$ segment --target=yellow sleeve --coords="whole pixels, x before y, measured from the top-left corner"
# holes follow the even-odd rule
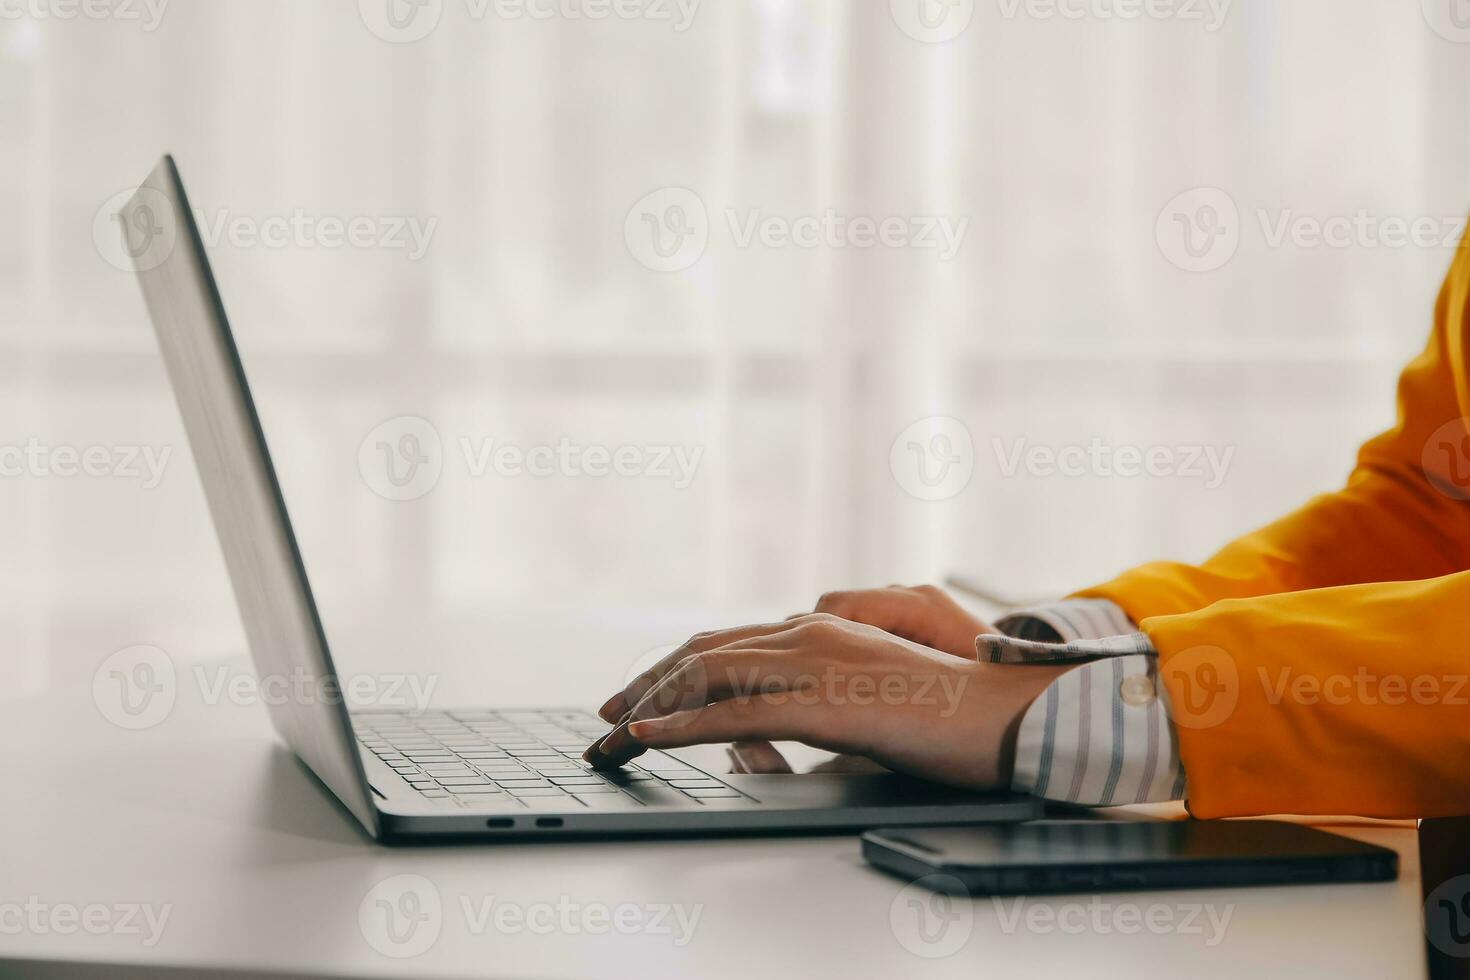
[[[1355,469],[1343,490],[1318,497],[1291,515],[1233,542],[1200,566],[1162,561],[1137,568],[1104,585],[1081,592],[1080,597],[1112,599],[1135,621],[1203,609],[1216,601],[1361,583],[1418,580],[1452,574],[1470,567],[1470,402],[1466,365],[1466,306],[1470,283],[1470,238],[1461,245],[1436,305],[1434,332],[1424,352],[1406,369],[1399,382],[1397,425],[1361,448]]]
[[[1470,654],[1466,642],[1470,611],[1470,391],[1467,387],[1467,295],[1470,291],[1470,253],[1463,242],[1436,305],[1434,332],[1428,346],[1401,376],[1397,425],[1364,446],[1348,484],[1277,522],[1236,541],[1200,566],[1168,563],[1149,564],[1079,595],[1110,599],[1127,611],[1154,643],[1188,781],[1188,806],[1201,818],[1284,812],[1426,818],[1470,812]]]
[[[1208,818],[1279,813],[1344,814],[1399,818],[1470,814],[1470,659],[1464,639],[1470,620],[1470,572],[1425,581],[1356,585],[1219,602],[1200,612],[1146,619],[1141,625],[1159,652],[1159,677],[1165,687],[1188,783],[1187,806],[1195,816]]]

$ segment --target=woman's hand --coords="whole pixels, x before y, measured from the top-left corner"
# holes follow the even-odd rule
[[[863,756],[888,768],[963,787],[987,789],[1008,785],[1016,730],[1027,707],[1066,666],[1055,665],[997,665],[954,657],[869,626],[822,613],[784,622],[698,635],[604,705],[603,717],[617,717],[620,704],[634,704],[622,722],[584,756],[596,766],[608,768],[623,764],[650,748],[672,748],[702,743],[790,739],[830,751]]]
[[[870,625],[928,647],[971,660],[976,659],[975,640],[979,635],[997,632],[993,627],[968,613],[943,590],[933,585],[906,587],[894,585],[886,588],[825,593],[818,602],[814,612],[829,614],[854,622]]]

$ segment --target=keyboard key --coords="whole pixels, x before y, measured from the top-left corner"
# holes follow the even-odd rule
[[[607,810],[620,809],[627,809],[630,805],[637,806],[623,794],[614,793],[610,795],[584,795],[579,792],[573,794],[576,799],[584,805],[591,809]]]
[[[514,787],[505,789],[508,794],[517,798],[538,797],[562,797],[566,795],[562,790],[551,786],[541,787]]]
[[[448,788],[455,796],[468,795],[498,795],[504,791],[490,783],[480,785],[457,785]]]
[[[689,796],[697,799],[712,798],[739,798],[743,795],[732,789],[690,789],[683,791]]]
[[[687,771],[698,773],[693,767],[667,756],[660,757],[654,752],[639,758],[636,763],[638,767],[646,771],[658,773]]]
[[[563,786],[600,786],[607,785],[606,781],[595,776],[584,774],[573,776],[552,775],[548,777],[553,784]]]
[[[493,777],[498,785],[505,787],[522,787],[547,786],[551,784],[546,780],[541,778],[528,776],[524,778],[507,778],[496,776]]]
[[[560,724],[569,723],[584,723],[594,720],[593,716],[586,712],[574,710],[570,711],[546,711],[543,716],[549,721]]]
[[[437,779],[440,785],[447,786],[459,786],[490,785],[490,781],[486,777],[480,776],[444,776]]]
[[[475,771],[465,764],[429,764],[422,767],[424,771],[434,776],[447,775],[475,775]]]
[[[623,788],[622,793],[646,805],[665,805],[687,809],[699,805],[696,801],[680,792],[655,781],[636,783]]]
[[[653,775],[648,773],[634,770],[614,770],[605,773],[606,778],[613,782],[624,783],[651,781],[655,779]]]

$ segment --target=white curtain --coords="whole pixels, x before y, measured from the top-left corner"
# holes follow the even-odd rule
[[[1236,0],[1218,25],[1184,16],[1129,19],[1103,0],[1053,9],[1027,0],[959,2],[964,30],[941,44],[915,38],[901,0],[703,0],[687,28],[655,16],[594,19],[569,0],[543,19],[462,0],[444,0],[429,34],[407,44],[378,36],[369,0],[171,0],[159,18],[61,16],[61,0],[4,5],[0,42],[0,446],[172,450],[163,480],[41,473],[33,462],[0,479],[7,692],[42,690],[67,672],[55,662],[74,632],[105,621],[95,652],[150,641],[206,654],[239,644],[228,588],[136,285],[93,238],[100,208],[173,151],[201,219],[328,624],[477,614],[518,622],[573,614],[583,622],[792,611],[824,588],[966,575],[1013,597],[1056,594],[1154,557],[1193,559],[1344,478],[1356,444],[1391,421],[1393,377],[1426,337],[1434,292],[1454,250],[1441,242],[1375,246],[1360,229],[1345,248],[1275,234],[1340,217],[1451,223],[1467,208],[1470,48],[1436,20],[1433,0]],[[461,448],[494,444],[666,447],[700,453],[688,487],[658,477],[472,475]],[[430,421],[443,442],[443,476],[430,494],[401,503],[375,493],[358,465],[362,441],[380,422],[409,414]],[[650,271],[627,241],[635,203],[664,187],[692,192],[707,213],[708,247],[687,269]],[[1238,211],[1238,251],[1222,268],[1187,272],[1166,240],[1169,203],[1194,188],[1218,188]],[[958,419],[973,448],[969,483],[933,501],[895,469],[894,442],[914,421]],[[1175,472],[1128,477],[1089,463],[1078,476],[1049,472],[1026,453],[1091,446],[1171,451]],[[854,220],[965,229],[953,257],[917,244],[859,246]],[[743,229],[841,219],[837,242],[777,245]],[[377,237],[365,246],[327,247],[319,222],[363,218]],[[400,220],[433,230],[421,257],[380,240]],[[273,246],[247,234],[292,216],[311,227]],[[1195,449],[1229,462],[1217,480],[1182,465]]]

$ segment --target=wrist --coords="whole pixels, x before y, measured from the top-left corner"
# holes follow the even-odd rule
[[[988,668],[980,679],[983,687],[991,693],[988,711],[991,728],[985,741],[993,750],[994,786],[1002,789],[1011,786],[1014,771],[1018,733],[1027,711],[1055,680],[1077,666],[1073,664],[993,664],[979,663],[979,667]]]

